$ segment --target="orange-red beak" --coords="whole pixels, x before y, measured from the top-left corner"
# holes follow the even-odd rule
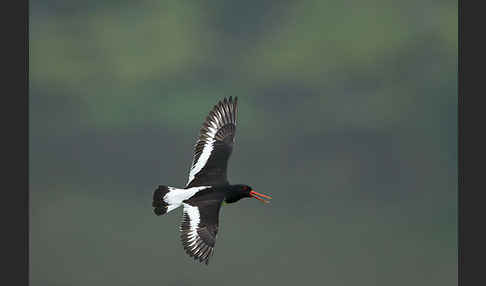
[[[250,191],[250,195],[254,198],[259,200],[265,203],[269,203],[270,202],[263,199],[259,197],[261,197],[269,199],[272,199],[272,197],[256,192],[252,190]]]

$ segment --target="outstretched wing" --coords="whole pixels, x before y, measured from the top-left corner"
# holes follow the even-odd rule
[[[218,222],[219,212],[222,200],[209,200],[195,203],[196,204],[187,203],[183,203],[183,220],[180,228],[182,244],[187,254],[200,262],[209,263],[209,259],[213,253],[218,229]]]
[[[233,100],[230,96],[229,99],[224,98],[224,100],[219,102],[210,112],[202,126],[199,137],[195,145],[193,159],[186,188],[192,187],[209,185],[214,186],[227,184],[227,166],[228,160],[232,152],[236,130],[237,104],[237,96]]]

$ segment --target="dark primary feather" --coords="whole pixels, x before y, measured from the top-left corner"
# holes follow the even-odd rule
[[[213,107],[202,126],[199,136],[194,148],[193,160],[191,166],[189,179],[186,188],[207,185],[211,185],[215,186],[228,184],[227,179],[227,166],[228,160],[232,152],[236,130],[237,110],[237,97],[233,98],[229,96],[229,100],[225,98]],[[209,157],[202,158],[205,149],[209,150],[212,147]]]

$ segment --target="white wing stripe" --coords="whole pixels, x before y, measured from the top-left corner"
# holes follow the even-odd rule
[[[199,173],[206,164],[210,156],[213,149],[213,144],[215,140],[211,139],[210,140],[210,141],[205,144],[203,148],[202,152],[197,162],[191,169],[188,180],[187,185],[191,184],[190,183],[194,178],[197,173]]]
[[[197,230],[200,220],[200,215],[198,207],[193,206],[183,203],[184,209],[184,213],[188,214],[189,220],[190,228],[188,236],[190,243],[189,247],[190,247],[193,251],[196,245],[197,239],[200,236],[197,234]]]
[[[204,145],[202,152],[196,163],[192,166],[187,184],[188,185],[189,185],[191,181],[192,181],[197,173],[199,173],[206,164],[210,156],[213,149],[214,137],[216,134],[218,129],[217,127],[217,123],[214,121],[210,121],[209,123],[214,126],[208,126],[208,128],[209,132],[207,133],[208,137],[209,137]]]

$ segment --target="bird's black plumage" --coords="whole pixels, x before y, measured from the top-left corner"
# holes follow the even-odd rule
[[[166,186],[159,186],[154,192],[152,205],[156,215],[163,215],[182,205],[183,209],[183,217],[180,228],[180,233],[182,244],[187,254],[200,262],[209,263],[209,258],[213,255],[219,224],[219,212],[223,201],[227,203],[233,203],[245,197],[253,197],[260,200],[265,201],[255,195],[271,198],[255,192],[248,185],[230,185],[227,179],[227,164],[233,149],[236,129],[237,109],[237,98],[225,98],[213,107],[202,126],[196,143],[188,181],[184,189],[180,189]]]

